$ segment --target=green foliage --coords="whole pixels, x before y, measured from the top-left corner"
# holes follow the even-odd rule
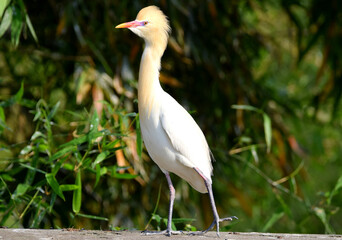
[[[171,37],[162,61],[161,79],[165,89],[189,110],[202,128],[215,156],[213,186],[220,216],[235,215],[240,219],[220,228],[227,231],[259,231],[313,233],[340,233],[342,194],[341,157],[342,153],[341,112],[342,80],[341,51],[341,1],[319,1],[247,1],[154,1],[168,15],[172,29]],[[151,161],[143,148],[136,102],[136,89],[142,42],[129,31],[116,31],[113,25],[134,19],[139,9],[151,3],[147,1],[131,3],[124,1],[61,1],[58,5],[47,1],[34,2],[19,0],[2,0],[0,7],[0,226],[15,227],[83,227],[95,229],[112,229],[143,228],[148,220],[147,228],[164,229],[168,208],[168,192],[163,174]],[[206,198],[193,190],[187,184],[175,177],[176,195],[173,228],[192,230],[201,229],[212,222],[211,210]]]
[[[108,221],[108,218],[89,214],[82,213],[82,196],[84,192],[82,185],[90,181],[95,182],[94,187],[107,175],[117,179],[134,179],[137,175],[119,172],[123,169],[113,164],[105,164],[117,151],[124,148],[120,140],[125,134],[119,131],[110,131],[110,129],[102,129],[100,122],[114,121],[111,119],[100,119],[95,111],[92,115],[87,114],[77,121],[82,122],[81,131],[76,130],[77,136],[66,142],[68,135],[62,136],[62,140],[56,137],[57,126],[55,120],[61,112],[59,111],[60,101],[51,107],[41,98],[31,110],[35,124],[35,130],[27,143],[16,150],[16,147],[4,146],[2,150],[17,152],[14,158],[2,159],[3,169],[0,173],[1,203],[1,225],[10,227],[19,226],[24,222],[30,227],[46,226],[46,220],[50,219],[52,227],[72,226],[75,216],[95,220]],[[19,105],[23,102],[24,84],[21,84],[19,91],[13,96],[6,100],[1,102],[1,106],[8,108],[14,105]],[[60,226],[60,222],[53,220],[60,215],[59,211],[61,207],[68,203],[71,204],[64,209],[72,209],[71,217],[67,226],[66,221]],[[2,110],[2,119],[5,123],[4,109]],[[3,130],[13,131],[4,125]],[[114,116],[103,114],[104,118]],[[113,142],[121,146],[113,147]],[[115,134],[116,140],[111,139]],[[73,192],[71,196],[66,192]],[[59,145],[61,141],[66,143]]]

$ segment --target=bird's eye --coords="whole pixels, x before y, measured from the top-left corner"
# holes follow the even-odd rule
[[[143,24],[146,25],[148,24],[148,21],[144,21]]]

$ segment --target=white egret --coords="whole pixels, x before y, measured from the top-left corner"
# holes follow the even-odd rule
[[[161,58],[166,48],[170,30],[170,28],[167,18],[159,8],[155,6],[151,6],[141,9],[134,21],[119,24],[116,28],[127,28],[145,40],[145,46],[140,65],[138,89],[138,106],[142,136],[145,145],[148,152],[152,159],[159,167],[165,175],[167,180],[170,192],[170,197],[168,221],[166,230],[159,233],[164,233],[169,236],[174,233],[171,228],[173,205],[175,197],[175,191],[169,173],[170,172],[175,174],[187,181],[193,188],[202,193],[208,192],[214,219],[211,225],[201,233],[205,233],[210,230],[216,225],[217,229],[217,235],[219,235],[219,223],[223,221],[230,221],[237,217],[219,218],[215,204],[212,188],[212,182],[211,177],[213,169],[211,162],[212,155],[204,135],[199,127],[191,116],[178,102],[162,89],[159,80],[159,73],[161,62]]]

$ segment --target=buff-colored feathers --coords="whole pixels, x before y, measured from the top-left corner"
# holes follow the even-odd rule
[[[158,49],[160,56],[162,55],[166,47],[169,35],[171,29],[169,25],[169,22],[167,18],[159,8],[155,6],[149,6],[140,10],[135,20],[142,22],[146,22],[146,26],[130,29],[132,31],[141,37],[145,40],[146,44],[154,45],[154,48]]]

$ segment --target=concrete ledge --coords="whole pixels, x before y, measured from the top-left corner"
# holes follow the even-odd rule
[[[208,239],[217,239],[215,232],[210,232],[203,236],[190,236],[185,233],[180,235],[174,235],[170,238],[163,235],[144,235],[139,231],[99,231],[87,230],[67,229],[55,230],[33,229],[4,229],[0,229],[0,240],[65,240],[69,239],[74,240],[99,240],[114,239],[135,240],[144,239],[142,240],[153,239],[188,239],[195,240],[199,239],[203,240]],[[267,233],[259,233],[253,232],[249,233],[231,232],[220,232],[220,239],[233,240],[270,240],[274,239],[287,240],[322,240],[326,239],[333,240],[342,240],[342,235],[330,235],[308,234],[289,234]]]

